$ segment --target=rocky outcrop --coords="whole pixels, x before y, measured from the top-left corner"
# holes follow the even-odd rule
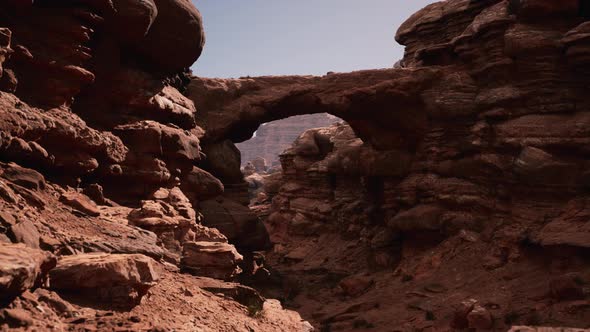
[[[8,1],[0,3],[0,247],[7,248],[0,264],[0,283],[8,292],[0,311],[0,329],[63,330],[215,330],[310,331],[300,317],[249,289],[181,272],[228,278],[243,268],[239,279],[296,308],[322,330],[447,330],[451,329],[508,330],[513,324],[588,327],[587,201],[590,170],[588,116],[587,6],[584,1],[509,0],[451,0],[429,5],[404,23],[395,38],[408,48],[399,68],[331,74],[320,77],[285,76],[233,79],[192,78],[186,68],[200,55],[204,39],[200,15],[188,0],[106,1]],[[250,138],[261,124],[295,115],[329,113],[348,123],[305,132],[282,157],[282,175],[264,179],[267,199],[267,228],[248,206],[248,184],[240,170],[240,153],[235,144]],[[272,248],[265,257],[256,251]],[[93,294],[80,300],[75,294]]]
[[[277,285],[268,291],[289,301],[321,328],[348,331],[358,326],[385,329],[393,325],[409,329],[450,329],[455,310],[471,299],[476,302],[459,315],[462,328],[508,330],[511,324],[561,325],[584,328],[589,327],[566,311],[586,316],[587,293],[582,300],[550,300],[550,284],[537,278],[541,274],[550,279],[574,272],[586,281],[590,269],[583,259],[587,250],[586,204],[588,163],[587,97],[584,91],[588,76],[584,33],[587,26],[583,2],[571,1],[558,5],[550,1],[471,1],[455,0],[435,3],[418,12],[402,25],[395,38],[407,48],[400,68],[332,74],[320,77],[280,76],[230,80],[194,78],[187,92],[201,107],[198,123],[206,129],[202,144],[216,144],[228,138],[237,143],[249,138],[262,123],[294,115],[327,112],[345,120],[350,125],[304,132],[282,157],[283,172],[280,189],[273,197],[267,222],[274,249],[266,260],[286,278],[252,281],[258,285]],[[339,282],[368,271],[376,276],[374,288],[343,297]]]
[[[48,271],[56,266],[56,260],[54,256],[49,253],[34,249],[29,248],[21,244],[8,244],[2,243],[0,246],[0,288],[1,292],[0,301],[5,301],[10,300],[31,288],[41,286],[46,279]]]
[[[183,94],[189,81],[190,67],[203,50],[204,34],[200,13],[189,0],[7,1],[0,2],[0,300],[0,329],[44,330],[174,330],[181,331],[210,330],[269,330],[282,325],[288,331],[307,330],[299,315],[261,297],[256,317],[249,317],[248,305],[231,298],[218,297],[204,290],[208,279],[182,274],[181,256],[190,268],[208,269],[208,276],[231,279],[242,257],[218,230],[204,226],[200,203],[224,195],[223,173],[211,165],[223,166],[223,159],[205,158],[200,140],[205,131],[196,124],[197,106]],[[241,229],[231,241],[249,243],[252,230]],[[204,247],[183,256],[184,248],[205,241]],[[220,288],[231,287],[224,282],[218,281]],[[254,223],[263,224],[254,216]]]

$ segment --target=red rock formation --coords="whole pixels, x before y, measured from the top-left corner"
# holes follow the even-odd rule
[[[256,132],[255,136],[247,141],[240,143],[236,145],[241,153],[241,161],[243,166],[248,162],[254,161],[257,157],[261,157],[265,159],[269,167],[279,162],[278,155],[288,148],[295,139],[304,131],[308,129],[328,126],[333,123],[340,121],[338,118],[325,114],[308,115],[296,116],[281,120],[275,121],[261,125]]]
[[[215,198],[225,191],[219,179],[199,167],[203,157],[199,143],[203,130],[196,125],[194,103],[182,94],[188,79],[186,68],[199,57],[204,40],[200,14],[188,0],[169,0],[27,1],[11,0],[0,2],[0,302],[0,329],[44,330],[218,330],[255,329],[270,330],[283,325],[287,331],[308,330],[309,326],[294,312],[283,310],[277,301],[268,301],[248,287],[181,274],[181,268],[199,276],[230,278],[242,257],[219,231],[201,225],[200,201]],[[218,297],[207,290],[224,289],[227,297]],[[235,255],[234,260],[227,260],[227,252]],[[184,51],[170,53],[175,47]],[[195,251],[195,243],[203,247]]]
[[[588,27],[583,1],[515,0],[450,0],[428,6],[408,20],[399,30],[396,39],[407,46],[402,68],[325,75],[247,78],[235,80],[190,78],[186,69],[200,54],[204,40],[199,12],[186,0],[82,0],[36,1],[8,0],[0,3],[0,247],[0,327],[40,330],[257,330],[310,331],[297,313],[283,310],[276,301],[265,301],[254,289],[206,277],[232,278],[242,258],[240,279],[292,305],[320,328],[334,330],[507,330],[514,324],[589,327],[588,210],[589,164]],[[349,124],[307,131],[282,158],[283,174],[266,179],[272,199],[267,223],[274,246],[265,259],[258,251],[271,247],[266,227],[248,206],[248,185],[240,171],[240,154],[234,143],[250,138],[261,124],[299,114],[331,113]],[[75,293],[91,294],[90,300],[76,298]]]
[[[202,144],[228,139],[238,142],[248,138],[261,123],[298,114],[329,112],[347,121],[351,127],[307,131],[282,158],[283,176],[279,192],[274,197],[267,222],[275,250],[266,259],[283,280],[261,274],[252,282],[268,289],[276,296],[281,295],[321,328],[347,331],[358,328],[413,330],[464,328],[507,330],[512,323],[588,328],[588,293],[583,291],[590,272],[586,259],[590,239],[586,219],[588,180],[588,97],[584,91],[588,81],[586,21],[579,1],[482,1],[454,0],[432,4],[411,17],[399,30],[396,39],[407,46],[402,68],[327,75],[322,77],[266,77],[231,80],[195,78],[187,93],[202,107],[198,123],[207,129]],[[375,284],[351,295],[339,286],[341,282],[369,272]],[[576,301],[562,294],[577,294]]]

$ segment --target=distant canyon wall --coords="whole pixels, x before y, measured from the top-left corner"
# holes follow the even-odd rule
[[[336,117],[325,113],[308,115],[294,116],[289,118],[268,123],[261,125],[254,135],[250,140],[237,144],[237,146],[241,153],[241,158],[242,166],[258,157],[262,157],[267,161],[268,165],[279,164],[279,155],[292,144],[295,139],[303,132],[308,129],[323,127],[342,121]]]

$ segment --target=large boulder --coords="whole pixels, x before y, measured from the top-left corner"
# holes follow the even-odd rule
[[[0,242],[0,301],[8,300],[24,292],[26,290],[41,285],[46,276],[48,271],[56,265],[56,258],[50,253],[27,247],[22,244],[7,244]]]
[[[188,242],[184,244],[181,265],[184,270],[196,275],[209,277],[217,279],[229,279],[235,276],[240,271],[238,264],[244,259],[237,251],[234,246],[227,243],[219,242]]]
[[[224,186],[219,179],[218,179],[210,173],[197,167],[193,167],[191,171],[186,174],[181,185],[183,190],[193,202],[207,200],[221,195],[224,191]]]
[[[162,157],[165,159],[176,159],[191,162],[200,160],[200,152],[199,139],[189,132],[176,127],[166,125],[153,121],[141,121],[133,124],[118,126],[114,129],[114,133],[121,137],[125,144],[134,148],[133,152],[137,154],[145,154],[156,157]]]
[[[34,170],[28,168],[24,168],[14,163],[6,164],[0,170],[0,177],[5,179],[16,184],[30,189],[37,190],[45,188],[45,180],[44,176],[40,173]]]
[[[0,235],[4,235],[8,241],[6,242],[22,243],[28,246],[28,247],[38,249],[39,245],[40,235],[38,230],[34,223],[30,218],[22,217],[17,218],[13,215],[5,211],[0,211]]]
[[[83,194],[73,191],[69,191],[64,193],[60,197],[60,201],[64,204],[74,208],[74,209],[90,216],[100,216],[100,211],[96,203],[87,196]]]
[[[133,0],[117,0],[113,2],[113,6],[116,13],[112,18],[112,24],[109,25],[114,35],[122,42],[131,42],[143,39],[147,34],[158,15],[158,10],[153,0],[143,0],[139,1]]]
[[[237,183],[242,181],[243,176],[240,170],[241,160],[241,154],[237,147],[229,140],[224,140],[224,141],[203,146],[203,152],[205,153],[206,157],[204,164],[205,168],[221,180],[224,184],[231,183]]]
[[[262,221],[247,207],[232,200],[223,198],[208,200],[200,203],[200,207],[204,218],[202,223],[206,226],[219,229],[226,237],[240,249],[257,250],[263,250],[268,248],[270,244],[268,233]]]
[[[117,307],[130,307],[138,304],[149,289],[158,281],[159,277],[154,267],[154,260],[144,255],[134,254],[98,254],[85,254],[63,257],[59,261],[57,265],[50,273],[51,288],[62,294],[73,296],[89,296],[100,302],[110,303]]]

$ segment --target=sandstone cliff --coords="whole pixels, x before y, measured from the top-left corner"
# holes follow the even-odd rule
[[[588,99],[587,23],[581,1],[455,1],[436,2],[412,16],[399,30],[395,38],[407,48],[401,68],[340,73],[319,77],[266,77],[231,80],[194,78],[187,92],[202,108],[199,123],[207,128],[204,143],[228,139],[238,142],[249,137],[259,124],[297,114],[327,112],[343,119],[351,126],[306,131],[281,158],[283,169],[282,180],[272,176],[267,194],[273,202],[255,207],[266,220],[274,247],[266,259],[283,280],[261,275],[252,283],[287,302],[323,329],[348,331],[355,329],[397,330],[508,329],[512,323],[589,328],[588,293],[588,192]]]
[[[589,47],[586,1],[518,0],[452,0],[435,3],[415,14],[397,31],[396,40],[407,47],[401,68],[323,75],[217,79],[192,77],[187,69],[200,55],[205,38],[199,13],[188,0],[58,0],[6,0],[0,3],[0,323],[2,329],[43,330],[118,330],[309,331],[313,328],[297,314],[258,293],[279,299],[322,330],[396,331],[509,330],[514,325],[590,327],[589,201],[590,182]],[[264,222],[249,208],[248,185],[240,170],[240,153],[235,144],[249,139],[261,124],[296,115],[330,113],[348,123],[304,132],[281,158],[283,172],[266,180],[267,197],[273,199],[260,209]]]
[[[0,329],[48,331],[115,330],[125,331],[278,330],[300,331],[312,328],[294,312],[284,310],[278,301],[265,299],[254,289],[230,282],[249,262],[227,240],[243,234],[255,234],[241,242],[255,248],[266,240],[264,231],[256,238],[256,230],[236,231],[237,225],[226,225],[227,237],[215,229],[204,226],[200,205],[224,192],[222,182],[200,167],[204,157],[199,143],[203,130],[197,126],[195,104],[182,94],[189,80],[188,67],[200,56],[204,41],[201,16],[189,0],[107,1],[35,1],[7,0],[0,3]],[[240,220],[242,229],[261,223],[255,217]]]

